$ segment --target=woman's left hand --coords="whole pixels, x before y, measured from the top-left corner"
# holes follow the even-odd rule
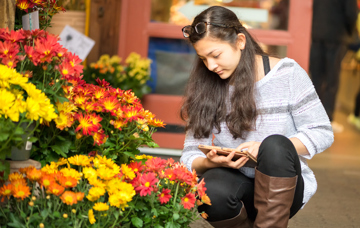
[[[259,149],[261,142],[249,141],[250,142],[246,142],[239,145],[236,149],[241,151],[242,150],[247,149],[248,152],[255,157],[257,157]]]

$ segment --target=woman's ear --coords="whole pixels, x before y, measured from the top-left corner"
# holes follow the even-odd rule
[[[243,50],[245,48],[246,42],[246,38],[244,34],[242,33],[237,34],[238,37],[237,44],[238,49]]]

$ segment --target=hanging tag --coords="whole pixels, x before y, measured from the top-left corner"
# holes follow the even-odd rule
[[[22,15],[22,20],[23,28],[24,30],[28,30],[33,31],[31,30],[39,29],[39,13],[38,11],[34,11],[34,12],[27,14],[23,16]]]
[[[28,141],[27,141],[25,146],[25,150],[31,150],[32,146],[32,142]],[[27,138],[30,139],[30,137]]]

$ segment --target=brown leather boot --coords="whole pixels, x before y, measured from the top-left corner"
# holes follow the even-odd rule
[[[297,176],[293,177],[276,177],[268,176],[255,169],[255,176],[254,199],[254,205],[258,213],[254,223],[254,228],[287,228],[288,222],[290,215],[290,208],[292,205],[294,197],[297,180]]]
[[[213,222],[209,222],[213,227],[218,228],[251,228],[253,227],[253,223],[252,221],[248,219],[247,213],[243,203],[241,202],[243,206],[242,207],[239,214],[233,218],[225,220]]]

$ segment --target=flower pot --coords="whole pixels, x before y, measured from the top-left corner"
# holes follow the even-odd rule
[[[11,150],[11,154],[10,159],[14,161],[24,161],[29,159],[30,157],[30,153],[32,146],[32,142],[29,141],[33,134],[32,133],[33,130],[36,125],[34,123],[30,125],[26,131],[22,136],[23,142],[24,142],[22,146],[20,148],[13,146]],[[24,130],[25,129],[28,123],[22,123],[21,126]]]

